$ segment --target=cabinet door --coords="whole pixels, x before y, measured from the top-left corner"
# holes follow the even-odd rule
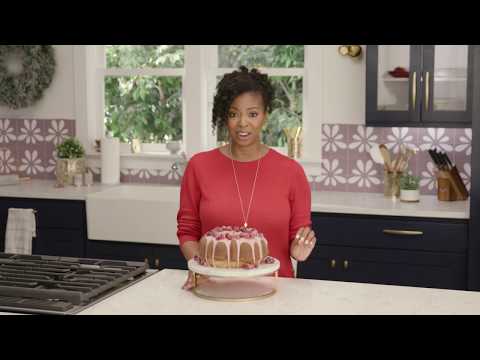
[[[423,69],[422,74],[423,88],[421,117],[426,126],[432,125],[445,126],[470,126],[472,114],[472,53],[469,45],[423,45]]]
[[[173,269],[188,270],[187,263],[178,245],[155,245],[153,251],[154,255],[153,257],[154,267],[160,269]]]
[[[466,254],[460,254],[395,250],[371,249],[361,248],[320,246],[315,255],[305,262],[298,265],[298,277],[304,278],[366,283],[373,283],[393,285],[451,289],[466,290]]]
[[[85,201],[69,200],[35,199],[20,198],[0,198],[0,224],[7,224],[8,208],[31,208],[36,210],[36,218],[37,226],[41,228],[78,229],[84,229],[86,225],[85,205]]]
[[[85,234],[83,231],[66,229],[37,229],[37,237],[33,239],[32,248],[32,253],[38,255],[64,256],[67,257],[77,257],[81,258],[85,257]]]
[[[418,126],[420,119],[420,104],[421,84],[420,80],[421,62],[421,47],[417,45],[367,45],[366,109],[366,120],[367,126]],[[400,72],[392,72],[397,68],[402,68],[406,71],[405,75]]]
[[[35,254],[81,257],[85,256],[86,228],[85,203],[81,201],[41,199],[18,198],[0,198],[0,251],[4,251],[5,241],[5,232],[8,219],[8,208],[33,208],[36,212],[37,237],[33,242],[31,251]]]
[[[142,262],[147,261],[150,267],[153,268],[153,253],[152,246],[148,244],[115,242],[109,241],[105,241],[87,240],[86,255],[89,258],[99,259],[118,260]]]
[[[415,250],[421,251],[465,253],[467,249],[468,233],[468,223],[464,220],[429,219],[419,218],[373,216],[363,215],[334,214],[328,214],[312,213],[312,225],[317,235],[317,245],[342,246],[388,249]]]

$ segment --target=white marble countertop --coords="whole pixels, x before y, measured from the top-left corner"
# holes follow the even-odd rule
[[[99,183],[94,183],[94,185],[88,187],[86,186],[79,187],[71,186],[66,186],[62,188],[56,188],[55,185],[56,182],[52,180],[35,180],[23,181],[19,184],[13,185],[4,185],[0,186],[0,197],[16,197],[31,198],[48,199],[71,200],[85,200],[87,195],[91,193],[95,193],[121,185],[103,185]]]
[[[470,201],[465,201],[448,202],[438,201],[437,196],[427,195],[421,196],[419,203],[408,203],[402,202],[398,199],[385,197],[383,194],[371,193],[336,192],[325,191],[323,192],[312,192],[312,212],[354,214],[373,215],[396,216],[422,217],[459,219],[469,219],[470,215]]]
[[[312,212],[375,215],[442,218],[457,219],[469,219],[470,206],[469,201],[445,202],[438,201],[436,196],[424,195],[419,203],[405,203],[389,198],[384,197],[383,194],[369,193],[339,192],[312,192]],[[0,186],[0,197],[17,197],[74,200],[85,200],[87,195],[123,185],[104,185],[97,183],[90,187],[79,187],[69,186],[62,188],[55,188],[55,181],[49,180],[32,180],[16,185],[10,185]],[[145,184],[144,187],[152,187],[152,184]],[[134,184],[140,186],[143,184]]]
[[[192,293],[182,290],[181,286],[186,278],[187,271],[165,269],[81,312],[80,315],[159,314],[276,314],[283,315],[306,314],[360,314],[364,315],[389,314],[435,315],[460,314],[480,314],[480,292],[471,292],[382,285],[281,278],[277,279],[277,293],[271,297],[251,302],[216,302],[199,298]]]

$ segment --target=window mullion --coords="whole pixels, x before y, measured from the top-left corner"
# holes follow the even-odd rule
[[[260,67],[256,69],[262,73],[266,74],[270,76],[297,76],[302,77],[305,73],[305,68],[260,68]],[[217,76],[222,76],[225,74],[238,70],[237,68],[217,68]]]
[[[152,68],[130,69],[110,68],[108,69],[104,69],[104,76],[156,76],[163,77],[174,76],[176,77],[184,75],[184,69],[180,68],[168,69],[163,69],[159,68],[159,69]]]
[[[203,69],[206,76],[205,82],[206,102],[207,105],[205,113],[204,125],[207,130],[207,140],[206,144],[208,150],[217,147],[217,135],[212,133],[212,121],[213,100],[215,93],[218,64],[218,45],[203,45],[204,63]]]

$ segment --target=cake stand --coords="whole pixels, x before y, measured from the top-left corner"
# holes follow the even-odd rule
[[[280,263],[276,258],[272,264],[262,264],[253,269],[234,269],[207,267],[199,264],[195,259],[191,259],[188,263],[188,269],[193,272],[194,285],[192,292],[197,296],[204,299],[219,301],[236,302],[243,302],[263,299],[273,295],[276,291],[275,281],[278,277],[278,271],[280,267]],[[209,278],[200,280],[201,275]]]

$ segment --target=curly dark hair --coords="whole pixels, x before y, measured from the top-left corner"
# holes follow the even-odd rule
[[[213,132],[217,129],[221,131],[226,129],[228,118],[228,112],[232,103],[238,96],[248,92],[256,92],[261,94],[266,112],[271,112],[274,89],[267,75],[260,72],[254,68],[249,71],[247,67],[242,66],[237,70],[229,74],[225,74],[221,81],[217,84],[217,91],[214,100],[212,122]]]

